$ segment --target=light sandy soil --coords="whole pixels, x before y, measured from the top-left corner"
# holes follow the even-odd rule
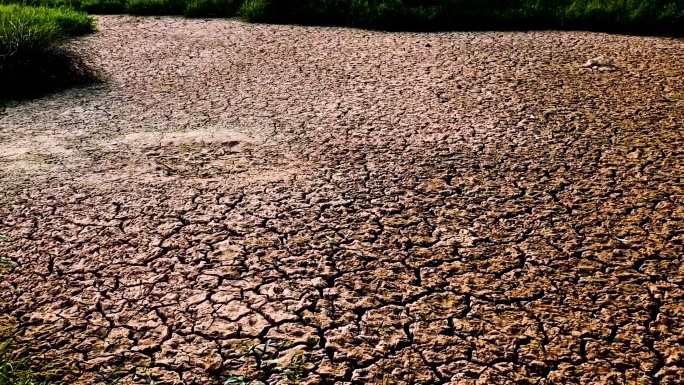
[[[0,254],[15,264],[0,280],[0,336],[30,341],[32,348],[67,365],[65,383],[172,384],[217,384],[240,374],[270,384],[581,384],[684,384],[684,179],[684,40],[564,32],[397,34],[330,28],[309,28],[167,18],[100,17],[100,33],[82,43],[94,50],[110,83],[7,106],[0,118]],[[580,68],[584,61],[602,55],[614,59],[616,71]]]

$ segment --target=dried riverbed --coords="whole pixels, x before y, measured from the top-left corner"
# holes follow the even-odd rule
[[[0,254],[16,265],[0,282],[0,336],[24,339],[48,358],[61,358],[68,368],[65,383],[172,384],[215,384],[237,375],[271,384],[477,384],[680,384],[684,376],[684,265],[684,76],[684,40],[567,32],[416,34],[162,18],[98,17],[101,33],[84,41],[110,80],[105,86],[69,91],[7,107],[0,117]],[[581,68],[583,62],[600,55],[613,59],[613,72]]]

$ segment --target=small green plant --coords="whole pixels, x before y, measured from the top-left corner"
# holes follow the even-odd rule
[[[11,261],[5,258],[0,256],[0,273],[7,273],[10,269],[12,265]]]
[[[263,382],[256,380],[249,382],[248,383],[244,376],[231,376],[222,384],[225,385],[265,385]]]
[[[244,376],[230,376],[224,383],[224,385],[247,385],[247,383]]]
[[[16,349],[13,349],[14,341],[10,339],[0,343],[0,385],[48,385],[52,375],[49,371],[47,372],[36,370],[32,364],[28,356],[19,354]]]
[[[289,365],[283,368],[278,368],[285,376],[288,381],[292,384],[297,384],[302,377],[304,373],[304,369],[305,361],[303,355],[296,355],[293,359]]]
[[[290,341],[282,341],[274,345],[272,344],[271,339],[267,340],[262,348],[259,348],[259,345],[250,343],[240,342],[235,343],[231,345],[231,348],[241,353],[242,356],[255,355],[259,357],[263,361],[271,362],[268,360],[273,357],[280,351],[292,345]]]

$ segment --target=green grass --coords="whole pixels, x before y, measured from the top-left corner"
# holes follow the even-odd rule
[[[0,343],[0,385],[47,385],[52,375],[49,371],[46,374],[44,370],[36,370],[30,359],[13,346],[14,341],[10,339]]]
[[[145,16],[158,15],[176,15],[183,14],[185,7],[184,0],[128,0],[125,5],[125,9],[126,13]]]
[[[310,25],[334,25],[391,30],[412,30],[423,31],[446,30],[522,30],[545,29],[573,29],[642,34],[684,36],[684,0],[0,0],[0,2],[21,2],[31,5],[42,5],[51,7],[70,6],[77,10],[93,13],[127,13],[139,15],[184,15],[190,17],[240,17],[250,22],[290,23]]]
[[[236,16],[238,10],[242,4],[242,2],[238,0],[191,0],[185,5],[184,12],[185,17],[231,17]]]
[[[0,257],[0,274],[6,273],[10,271],[10,269],[12,266],[11,261],[1,256]]]
[[[11,4],[9,5],[0,5],[0,85],[0,98],[21,97],[91,80],[95,77],[82,58],[82,53],[69,48],[66,44],[71,37],[95,31],[94,20],[86,14],[66,7],[33,7]]]
[[[10,24],[20,25],[35,31],[39,31],[54,30],[54,33],[63,37],[70,36],[76,36],[90,33],[95,31],[95,25],[92,17],[83,12],[78,12],[68,7],[34,7],[24,6],[17,4],[9,4],[7,5],[0,5],[0,26],[4,27],[3,34],[6,35]]]
[[[250,21],[261,22],[315,24],[333,24],[394,30],[490,30],[574,29],[632,33],[677,34],[684,32],[684,0],[476,0],[246,0],[240,10],[240,15]]]

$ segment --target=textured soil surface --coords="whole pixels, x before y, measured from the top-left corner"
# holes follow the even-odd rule
[[[100,17],[100,33],[81,42],[94,51],[109,83],[9,105],[0,114],[0,255],[12,263],[0,280],[0,336],[25,340],[33,350],[64,364],[68,384],[218,384],[240,376],[270,384],[679,384],[684,382],[684,133],[684,41],[568,32],[396,34],[332,28],[310,28],[168,18]],[[600,56],[612,59],[614,67],[582,68],[586,60]]]

